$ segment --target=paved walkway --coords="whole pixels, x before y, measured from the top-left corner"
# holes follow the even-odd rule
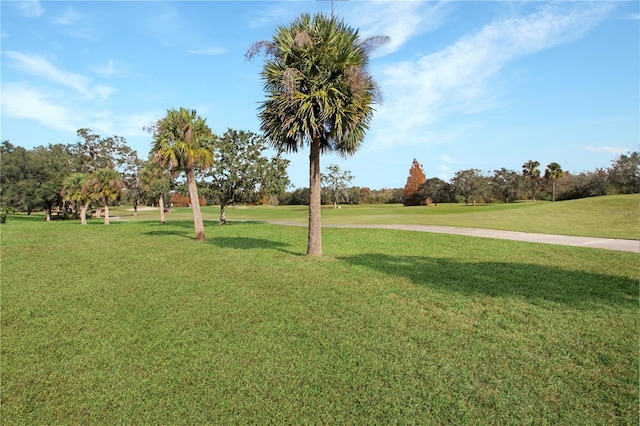
[[[409,225],[351,224],[349,225],[323,225],[323,227],[344,228],[366,228],[389,229],[451,234],[478,237],[530,242],[537,243],[562,245],[593,248],[640,253],[640,241],[634,240],[556,235],[485,229],[426,225]],[[279,221],[269,221],[272,223],[285,225],[308,226],[304,223]]]

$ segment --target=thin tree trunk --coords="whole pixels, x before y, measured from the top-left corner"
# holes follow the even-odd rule
[[[162,193],[159,197],[158,201],[160,213],[160,220],[161,224],[164,224],[165,223],[165,219],[164,204]]]
[[[534,203],[536,201],[535,194],[535,182],[531,181],[533,182],[532,185],[532,199]]]
[[[87,210],[87,205],[85,204],[81,204],[80,207],[80,218],[82,226],[87,224],[86,214]]]
[[[110,224],[109,215],[109,209],[108,202],[105,202],[104,211],[104,225],[108,225]]]
[[[307,255],[312,256],[322,256],[321,214],[321,186],[320,163],[320,142],[317,138],[311,141],[310,154],[310,170],[309,174],[310,180],[310,194],[309,213],[308,236],[308,244]]]
[[[197,187],[194,170],[192,168],[186,171],[187,182],[189,191],[190,198],[194,221],[195,236],[197,241],[203,241],[205,238],[203,222],[198,196]]]
[[[552,180],[552,202],[555,202],[555,181]]]
[[[51,217],[52,213],[51,214],[51,209],[50,207],[46,207],[45,212],[46,210],[46,216],[45,220],[46,222],[50,222],[51,221]]]
[[[227,203],[225,202],[221,202],[220,208],[220,212],[219,225],[226,225],[227,221],[226,219],[226,215]]]

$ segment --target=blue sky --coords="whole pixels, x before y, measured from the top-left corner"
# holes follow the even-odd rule
[[[640,2],[608,1],[513,2],[447,1],[399,1],[391,2],[351,1],[335,3],[336,12],[364,36],[387,35],[391,41],[373,52],[369,70],[382,89],[383,103],[376,106],[376,113],[360,151],[347,159],[329,155],[322,157],[321,168],[335,163],[355,175],[354,185],[373,188],[404,187],[413,158],[423,164],[426,176],[449,180],[456,171],[474,167],[487,172],[503,167],[520,171],[523,163],[532,158],[544,166],[553,160],[572,173],[608,166],[619,154],[638,150],[640,127]],[[245,61],[244,54],[254,41],[270,39],[277,26],[286,24],[303,12],[330,11],[330,3],[313,1],[257,2],[204,1],[182,2],[1,1],[1,138],[23,147],[76,142],[76,129],[88,128],[103,136],[121,135],[146,159],[151,137],[142,128],[163,116],[168,108],[194,108],[219,135],[229,128],[259,132],[256,110],[264,95],[259,75],[263,58]],[[308,150],[287,157],[292,161],[288,174],[296,187],[308,186]]]

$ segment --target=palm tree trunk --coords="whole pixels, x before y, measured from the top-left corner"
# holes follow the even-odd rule
[[[195,178],[195,174],[193,168],[189,168],[186,172],[187,181],[192,209],[194,221],[195,236],[197,241],[203,241],[205,238],[203,222],[199,201],[196,182]]]
[[[87,224],[86,215],[87,209],[87,205],[85,204],[81,204],[80,207],[80,218],[82,226]]]
[[[223,201],[220,206],[220,212],[219,225],[224,225],[227,223],[226,219],[226,215],[227,203]]]
[[[109,225],[110,224],[109,215],[109,208],[108,203],[109,202],[105,201],[104,212],[104,223],[105,225]]]
[[[162,193],[159,197],[158,201],[160,213],[160,220],[161,224],[164,224],[165,222],[165,218],[164,205],[163,196]]]
[[[532,192],[532,201],[534,202],[536,201],[535,194],[535,183],[536,182],[532,181],[532,188],[531,186]]]
[[[315,139],[311,141],[310,154],[310,194],[309,213],[308,236],[308,244],[307,255],[312,256],[322,256],[321,217],[321,186],[320,163],[320,139]]]
[[[555,202],[555,182],[556,181],[552,180],[552,202]]]

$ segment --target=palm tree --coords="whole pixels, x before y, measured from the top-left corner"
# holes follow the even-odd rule
[[[70,202],[79,205],[81,224],[83,225],[87,225],[86,212],[91,199],[90,195],[85,187],[85,183],[87,182],[89,175],[82,173],[74,173],[64,180],[61,194],[64,201]]]
[[[540,172],[539,168],[540,164],[538,161],[530,160],[521,165],[523,170],[522,173],[526,179],[530,180],[531,184],[532,194],[532,199],[534,203],[536,201],[535,196],[535,191],[537,180],[540,176]]]
[[[174,176],[181,171],[185,172],[193,214],[196,240],[200,241],[205,239],[203,221],[199,203],[198,191],[195,178],[196,168],[209,168],[213,162],[213,156],[210,144],[213,135],[211,129],[206,125],[206,120],[197,115],[195,110],[186,109],[182,107],[178,110],[172,109],[167,111],[166,116],[160,119],[148,129],[154,134],[151,153],[158,164],[169,169]]]
[[[296,152],[306,146],[310,147],[309,168],[310,196],[307,255],[317,256],[322,254],[321,225],[321,190],[320,153],[334,152],[343,157],[354,154],[359,148],[374,112],[372,105],[378,98],[378,87],[367,71],[368,54],[371,49],[386,41],[387,37],[377,37],[361,40],[356,31],[334,15],[317,14],[312,17],[304,13],[289,25],[277,28],[271,41],[256,42],[245,55],[249,59],[264,50],[266,58],[261,74],[267,98],[258,109],[262,130],[272,146],[279,151]]]
[[[84,190],[90,194],[91,198],[104,203],[104,224],[109,226],[109,202],[113,201],[119,196],[124,184],[122,176],[115,170],[108,168],[102,168],[104,169],[99,169],[92,173],[85,183]]]
[[[552,184],[552,201],[555,202],[555,180],[563,177],[564,172],[559,164],[555,162],[551,162],[553,163],[548,164],[545,171],[544,178],[548,180],[551,180]]]

